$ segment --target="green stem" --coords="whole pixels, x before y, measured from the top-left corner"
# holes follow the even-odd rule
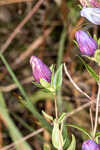
[[[62,32],[60,40],[58,53],[57,64],[57,68],[61,65],[63,56],[64,48],[64,46],[66,38],[66,26],[64,26],[64,28]],[[61,100],[62,95],[61,88],[60,88],[57,93],[57,100],[58,108],[58,112],[61,113],[62,111],[62,98]]]
[[[98,123],[98,118],[99,108],[100,94],[100,65],[99,67],[99,78],[98,87],[98,91],[96,103],[96,110],[95,119],[95,123],[93,133],[93,140],[95,137]]]

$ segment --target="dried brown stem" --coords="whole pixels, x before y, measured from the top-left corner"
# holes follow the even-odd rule
[[[4,92],[8,92],[17,88],[16,84],[11,84],[7,86],[0,86],[0,91]],[[26,84],[32,82],[33,78],[33,76],[31,76],[26,78],[23,80],[19,82],[22,84]]]
[[[16,3],[26,2],[30,2],[34,0],[0,0],[0,6],[5,5]]]
[[[37,130],[24,137],[17,141],[9,145],[8,145],[1,149],[0,150],[5,150],[12,149],[10,148],[17,146],[15,145],[19,144],[24,141],[40,133],[44,131],[44,128],[41,128]]]

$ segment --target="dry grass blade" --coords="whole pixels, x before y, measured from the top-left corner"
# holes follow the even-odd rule
[[[34,0],[0,0],[0,6],[5,5],[11,4],[13,3],[17,3],[26,2],[30,2]]]
[[[15,84],[11,84],[7,86],[0,86],[0,91],[4,92],[8,92],[17,88],[17,85]],[[31,77],[28,77],[25,79],[21,81],[20,81],[22,85],[25,84],[32,82],[33,78],[33,76],[29,76]]]
[[[26,23],[34,14],[38,9],[43,2],[45,0],[39,0],[36,4],[28,14],[22,21],[15,29],[11,34],[5,43],[2,45],[1,50],[2,53],[5,51],[12,41],[16,35]]]
[[[21,139],[9,145],[4,147],[5,148],[0,149],[1,150],[8,150],[13,147],[17,145],[18,144],[19,144],[24,141],[40,133],[44,131],[44,128],[42,128],[38,129],[38,130],[33,132]]]

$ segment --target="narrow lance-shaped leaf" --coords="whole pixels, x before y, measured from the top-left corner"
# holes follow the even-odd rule
[[[91,76],[98,82],[99,81],[99,77],[97,73],[87,64],[86,64],[84,60],[79,56],[79,57],[81,61],[84,65]]]
[[[75,150],[76,146],[76,140],[74,135],[72,135],[72,141],[68,149],[66,150]]]
[[[91,139],[92,139],[92,138],[86,130],[76,125],[67,124],[69,125],[66,126],[72,127],[76,129],[77,129],[82,132],[86,135]]]
[[[62,83],[62,65],[63,67],[62,63],[57,70],[54,77],[53,84],[54,88],[57,90],[61,87]]]

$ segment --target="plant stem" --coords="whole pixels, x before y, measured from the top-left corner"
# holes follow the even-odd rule
[[[59,45],[58,53],[57,62],[57,68],[61,65],[63,56],[64,48],[65,48],[64,45],[65,47],[66,33],[66,27],[65,25],[61,34]],[[59,115],[62,111],[62,93],[61,88],[60,88],[57,93],[57,99],[58,109]]]
[[[57,106],[57,102],[56,93],[54,96],[55,109],[56,120],[58,120],[58,113]]]
[[[92,106],[90,106],[90,111],[89,109],[90,113],[90,117],[91,123],[92,133],[93,131],[93,126],[94,128],[93,119],[92,110]]]
[[[98,87],[98,91],[96,103],[96,108],[95,121],[94,129],[93,134],[93,140],[95,137],[96,132],[97,128],[98,120],[99,106],[100,94],[100,65],[99,68],[99,78]]]

